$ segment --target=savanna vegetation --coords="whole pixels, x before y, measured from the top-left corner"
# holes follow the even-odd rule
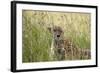
[[[52,39],[52,35],[48,30],[47,28],[52,26],[55,25],[62,27],[64,31],[64,36],[65,38],[69,38],[70,37],[73,43],[77,46],[81,48],[88,49],[92,48],[90,47],[91,45],[90,46],[91,39],[90,41],[91,37],[91,30],[90,32],[91,24],[90,22],[92,20],[89,18],[91,18],[89,13],[81,13],[65,12],[57,12],[41,11],[24,10],[22,12],[22,61],[25,62],[39,62],[50,61],[50,59],[49,55]]]

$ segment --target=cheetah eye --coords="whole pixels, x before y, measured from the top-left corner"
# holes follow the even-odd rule
[[[55,32],[56,32],[55,28],[54,31]]]
[[[59,32],[62,32],[62,30],[59,30]]]

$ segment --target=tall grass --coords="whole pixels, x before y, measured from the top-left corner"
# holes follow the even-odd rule
[[[23,46],[21,47],[23,48],[22,53],[22,59],[23,57],[22,61],[25,62],[37,62],[46,61],[50,61],[50,59],[49,55],[52,39],[52,35],[48,30],[47,28],[52,26],[55,25],[62,27],[64,32],[64,37],[67,38],[71,38],[74,44],[81,48],[82,48],[86,49],[85,48],[89,49],[91,48],[90,41],[90,36],[91,38],[90,33],[91,33],[90,28],[91,27],[90,20],[90,14],[86,13],[75,13],[69,12],[71,13],[60,12],[56,12],[40,11],[35,11],[27,10],[23,10],[22,13],[22,43]]]

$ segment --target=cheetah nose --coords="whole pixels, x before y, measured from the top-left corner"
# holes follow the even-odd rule
[[[57,37],[60,37],[60,35],[57,35]]]

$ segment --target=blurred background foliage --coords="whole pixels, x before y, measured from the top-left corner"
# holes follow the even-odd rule
[[[37,11],[27,10],[23,10],[22,13],[22,46],[23,44],[22,49],[23,47],[22,54],[22,59],[23,57],[22,61],[25,62],[35,62],[50,61],[50,59],[49,54],[52,40],[52,36],[50,32],[49,32],[47,28],[50,27],[54,26],[54,25],[62,27],[64,32],[64,37],[67,38],[71,38],[73,43],[77,46],[81,48],[88,49],[92,48],[90,47],[91,42],[90,44],[91,40],[90,42],[91,36],[91,22],[90,24],[91,20],[91,14],[87,13],[81,13],[65,12],[58,12],[42,11]]]

